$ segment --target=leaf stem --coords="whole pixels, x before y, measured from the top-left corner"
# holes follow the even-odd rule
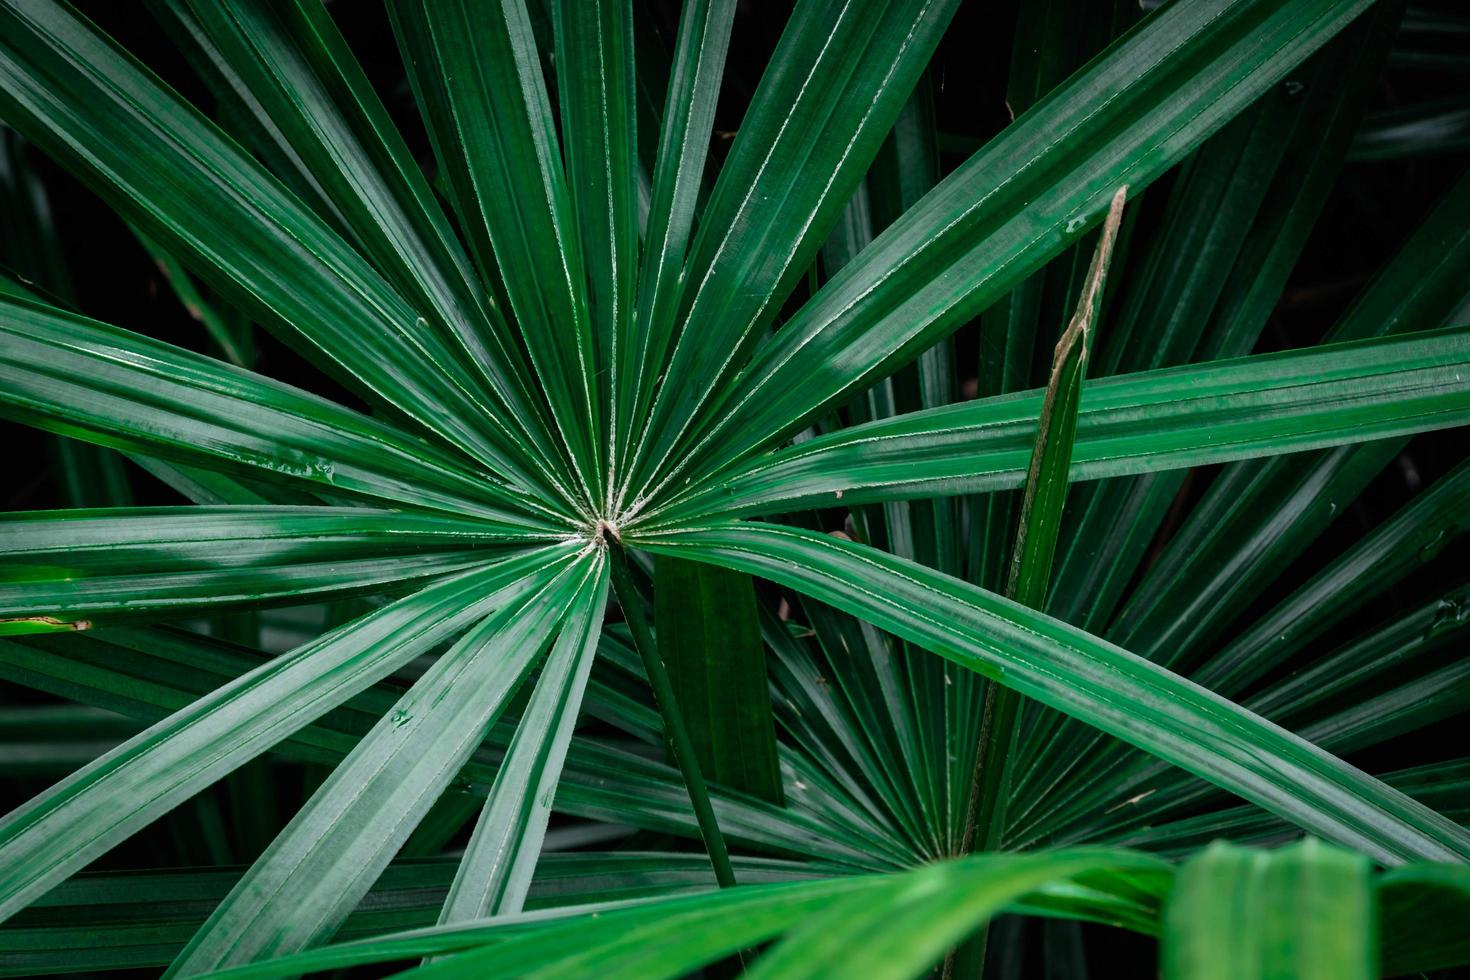
[[[716,879],[721,888],[733,887],[737,884],[724,839],[719,829],[704,779],[700,771],[693,745],[674,696],[672,683],[632,584],[623,547],[615,540],[607,540],[606,544],[609,555],[612,584],[637,650],[642,660],[662,722],[668,747],[684,779],[699,828],[713,867]]]

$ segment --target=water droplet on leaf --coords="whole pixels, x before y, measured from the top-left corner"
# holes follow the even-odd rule
[[[1446,531],[1442,528],[1437,531],[1433,537],[1420,548],[1418,556],[1421,562],[1428,562],[1434,559],[1442,552],[1447,540]]]
[[[1430,625],[1425,635],[1426,639],[1451,631],[1465,624],[1470,618],[1470,602],[1463,596],[1447,596],[1438,602]]]

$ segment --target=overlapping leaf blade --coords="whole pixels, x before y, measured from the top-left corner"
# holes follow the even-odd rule
[[[579,503],[590,512],[597,510],[604,469],[600,401],[594,383],[599,357],[588,310],[586,268],[561,159],[554,120],[524,0],[443,3],[397,0],[390,7],[421,101],[434,104],[426,116],[438,144],[441,162],[449,171],[462,221],[471,242],[494,252],[477,257],[482,269],[498,269],[516,321],[578,481]]]
[[[0,820],[0,863],[6,868],[0,893],[0,918],[6,917],[116,843],[211,782],[480,617],[531,590],[549,569],[570,559],[572,548],[565,546],[542,550],[461,576],[401,600],[260,667],[172,715]]]
[[[1071,475],[1072,481],[1185,467],[1259,455],[1272,455],[1341,442],[1354,443],[1398,432],[1412,432],[1465,424],[1470,398],[1462,380],[1470,354],[1470,329],[1454,328],[1398,338],[1339,344],[1087,382],[1083,389]],[[783,513],[803,506],[856,503],[1020,487],[1043,394],[1035,390],[908,414],[844,429],[753,460],[648,516],[653,524],[717,514]]]
[[[415,419],[426,433],[448,440],[503,476],[534,482],[523,472],[525,459],[499,445],[484,431],[488,413],[465,379],[465,372],[416,311],[363,258],[220,131],[86,21],[52,0],[8,5],[0,14],[0,105],[11,122],[89,181],[112,207],[268,325],[285,332],[328,369],[389,410]]]
[[[592,582],[584,584],[543,667],[466,850],[441,912],[440,923],[445,923],[520,912],[526,899],[540,852],[555,794],[592,665],[609,587],[603,556],[596,556]]]
[[[592,587],[601,559],[574,562],[549,581],[538,575],[532,589],[495,610],[444,654],[370,731],[258,859],[171,966],[170,975],[191,976],[226,966],[296,951],[329,938],[370,887],[420,819],[470,756],[562,623],[569,604],[587,613],[604,590]]]
[[[153,871],[84,873],[64,883],[0,930],[0,976],[34,976],[39,974],[165,967],[240,876],[240,867],[212,869],[183,868]],[[714,886],[705,858],[676,852],[545,852],[539,862],[528,905],[537,910],[606,904],[705,891]],[[363,940],[399,930],[432,927],[457,861],[441,859],[392,862],[375,884],[361,910],[349,917],[337,935],[340,941]],[[737,858],[741,878],[754,885],[807,880],[815,874],[799,864],[763,858]],[[341,955],[340,947],[327,947],[303,956],[328,960]],[[1060,897],[1069,907],[1081,904],[1064,893]]]
[[[776,581],[851,613],[984,674],[1210,780],[1313,831],[1394,864],[1414,858],[1462,860],[1470,853],[1470,833],[1337,759],[1223,699],[1118,648],[972,586],[865,547],[794,529],[750,524],[689,529],[639,541],[646,548],[715,562]]]
[[[447,349],[468,361],[496,399],[486,420],[548,487],[567,498],[566,473],[546,468],[557,462],[540,399],[525,387],[528,373],[520,349],[492,295],[483,288],[404,141],[320,0],[293,0],[283,3],[196,3],[189,0],[165,0],[171,15],[208,39],[215,57],[237,80],[230,90],[248,92],[279,139],[281,151],[298,160],[373,264],[420,313],[426,326],[442,335]]]
[[[116,628],[101,632],[0,641],[0,677],[68,699],[105,708],[138,720],[134,731],[159,721],[271,660],[267,654],[174,630]],[[558,812],[692,838],[698,833],[678,771],[627,749],[580,737],[573,739],[555,801]],[[805,860],[821,866],[872,869],[900,866],[906,852],[815,791],[801,793],[801,808],[782,809],[716,790],[712,801],[723,827],[744,846]],[[309,725],[297,729],[273,748],[286,758],[331,765],[338,763],[405,692],[401,686],[380,682]],[[586,704],[588,712],[628,731],[651,727],[648,741],[657,741],[657,715],[650,706],[639,716],[607,685],[605,674],[591,683]],[[460,773],[468,789],[457,790],[473,804],[492,789],[499,760],[513,738],[513,727],[503,723]],[[794,781],[815,780],[803,767],[794,771]]]
[[[945,180],[824,287],[702,414],[704,431],[685,449],[684,471],[727,461],[798,432],[851,392],[889,373],[994,301],[1098,219],[1114,189],[1125,184],[1138,191],[1368,6],[1365,2],[1222,2],[1171,4],[1110,48],[1109,52],[1054,91]]]
[[[1143,856],[1120,851],[1080,850],[1052,855],[990,856],[918,869],[899,876],[874,876],[738,889],[602,912],[593,917],[517,917],[495,923],[423,931],[380,941],[347,945],[226,974],[237,977],[271,977],[297,971],[464,950],[416,972],[422,975],[510,977],[532,974],[549,977],[576,977],[593,968],[610,977],[679,977],[725,954],[774,936],[837,903],[872,901],[893,914],[915,896],[952,900],[969,896],[950,921],[936,922],[927,939],[953,925],[953,920],[992,912],[998,896],[1031,910],[1046,909],[1149,929],[1151,912],[1168,883],[1168,866]],[[893,941],[896,930],[881,930],[873,939]]]
[[[1169,658],[1212,638],[1282,571],[1283,557],[1298,551],[1333,520],[1394,455],[1401,444],[1395,440],[1316,455],[1229,467],[1218,479],[1126,605],[1109,635],[1151,657]],[[1470,178],[1462,177],[1327,337],[1332,342],[1430,329],[1448,323],[1467,298],[1466,276],[1470,274],[1470,233],[1461,217],[1470,201]]]
[[[660,724],[622,632],[603,637],[601,675],[589,674],[604,599],[599,550],[608,540],[763,575],[808,597],[792,624],[767,613],[783,808],[716,791],[712,815],[735,846],[804,858],[805,869],[733,863],[763,875],[889,870],[944,855],[956,841],[956,781],[984,673],[1081,720],[1043,726],[1025,840],[1135,834],[1166,848],[1214,829],[1281,836],[1283,825],[1240,810],[1208,811],[1225,789],[1381,860],[1470,858],[1465,830],[1332,758],[1465,709],[1467,665],[1436,658],[1470,617],[1426,605],[1259,697],[1317,747],[1107,643],[956,581],[985,564],[960,539],[984,522],[965,494],[1018,485],[1041,399],[1025,393],[961,406],[948,335],[1084,233],[1114,186],[1146,184],[1238,115],[1180,175],[1169,222],[1194,220],[1199,256],[1161,236],[1128,322],[1141,328],[1157,297],[1175,297],[1140,364],[1245,350],[1320,208],[1372,70],[1357,71],[1341,100],[1314,89],[1297,109],[1256,99],[1369,5],[1371,0],[1199,0],[1169,5],[1038,104],[902,218],[933,178],[934,162],[898,159],[927,139],[923,91],[906,103],[956,4],[807,0],[797,7],[697,228],[694,216],[735,3],[686,4],[656,159],[637,135],[634,55],[659,54],[627,1],[395,0],[390,11],[458,229],[451,229],[395,125],[319,0],[158,1],[221,101],[212,124],[82,18],[52,0],[13,0],[0,15],[0,106],[173,257],[376,405],[382,420],[25,298],[0,305],[0,415],[131,452],[192,499],[237,507],[19,518],[22,574],[0,585],[0,614],[46,626],[370,592],[422,589],[282,657],[157,630],[0,640],[0,675],[154,723],[0,823],[0,918],[259,751],[341,766],[179,960],[183,973],[306,947],[331,936],[445,786],[451,790],[404,853],[436,854],[487,796],[482,823],[450,890],[444,921],[510,913],[501,924],[455,926],[259,966],[253,976],[474,949],[426,967],[447,974],[681,972],[779,935],[813,912],[761,969],[807,974],[846,959],[905,976],[1002,908],[1154,928],[1167,874],[1135,856],[1103,857],[1097,879],[1054,879],[1062,857],[925,869],[913,877],[823,882],[789,901],[723,896],[560,923],[521,914],[550,810],[687,837],[697,832],[678,774],[647,756]],[[1072,481],[1389,439],[1317,457],[1330,490],[1305,488],[1290,505],[1311,540],[1333,487],[1361,488],[1405,436],[1470,420],[1465,328],[1118,379],[1086,388]],[[1445,515],[1372,538],[1296,597],[1213,663],[1232,697],[1340,618],[1342,606],[1371,594],[1351,569],[1399,574],[1460,526]],[[1431,271],[1395,304],[1377,289],[1336,340],[1438,326],[1462,301],[1463,223],[1443,218],[1411,250]],[[588,855],[566,902],[710,885],[688,862],[662,854],[618,877],[614,858]],[[900,556],[804,531],[720,520],[873,503],[847,527]],[[1102,629],[1156,519],[1117,524],[1130,543],[1105,589],[1072,589]],[[519,725],[492,722],[562,621],[564,599],[576,606]],[[410,693],[384,677],[476,621],[484,630],[443,656]],[[1288,133],[1326,133],[1330,151],[1266,187]],[[866,424],[806,442],[806,429],[880,379],[849,416]],[[225,891],[221,882],[138,961],[157,962]],[[1386,1],[1351,34],[1376,58],[1398,9]],[[1128,763],[1113,788],[1135,794],[1107,813],[1096,766],[1116,756]],[[815,298],[772,334],[766,330],[804,272]],[[1426,934],[1427,953],[1392,963],[1452,964],[1464,945]],[[843,220],[824,288],[813,258],[844,206]],[[1339,43],[1304,76],[1319,82],[1359,48]],[[1097,754],[1097,728],[1154,753],[1177,771],[1126,748]],[[1077,287],[1065,261],[1045,283],[1054,306]],[[1158,514],[1181,476],[1138,485]],[[1400,656],[1416,669],[1364,700]],[[599,734],[572,736],[584,692]],[[1021,289],[1010,327],[1040,323]],[[1166,618],[1189,577],[1141,617]],[[437,861],[426,885],[438,903],[450,866]],[[389,914],[365,931],[415,924]],[[786,519],[817,528],[831,513]]]
[[[693,227],[696,206],[708,154],[720,82],[737,5],[733,0],[692,0],[683,7],[656,158],[643,253],[637,281],[638,293],[634,336],[624,345],[613,435],[615,455],[626,460],[658,388],[658,380],[673,338],[683,267]],[[621,509],[631,473],[625,469],[616,502]]]
[[[920,0],[914,3],[818,1],[799,5],[789,22],[712,193],[685,267],[680,312],[682,324],[634,464],[634,486],[650,493],[669,469],[670,453],[720,381],[728,379],[815,254],[908,98],[956,6],[953,0]]]
[[[0,414],[106,445],[268,480],[303,481],[320,489],[486,518],[512,537],[544,537],[554,526],[526,512],[545,512],[541,504],[398,429],[292,387],[131,332],[18,299],[3,300]]]

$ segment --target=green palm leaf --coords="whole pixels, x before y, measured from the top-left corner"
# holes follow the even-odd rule
[[[1191,683],[1108,644],[972,586],[871,549],[798,530],[750,523],[687,530],[642,542],[652,550],[700,558],[777,581],[850,612],[1156,754],[1315,831],[1360,848],[1382,861],[1397,863],[1408,859],[1453,860],[1470,856],[1470,833],[1322,751]],[[1199,752],[1192,745],[1207,740],[1213,751]]]
[[[300,725],[316,717],[481,616],[529,593],[558,565],[570,560],[571,548],[548,549],[461,576],[390,605],[216,690],[132,739],[0,821],[0,849],[6,856],[6,872],[0,892],[0,914],[11,912],[220,775],[262,751]]]
[[[0,314],[0,420],[42,429],[63,448],[0,518],[0,679],[38,693],[0,699],[0,763],[21,804],[0,820],[0,973],[165,966],[171,975],[279,976],[414,958],[428,975],[679,976],[732,956],[752,974],[918,976],[962,945],[976,973],[1027,947],[1000,913],[1116,925],[1160,938],[1164,975],[1351,976],[1470,962],[1450,924],[1465,908],[1470,792],[1463,760],[1420,754],[1467,708],[1465,579],[1453,549],[1470,507],[1458,428],[1470,422],[1464,177],[1318,344],[1306,348],[1277,300],[1332,252],[1333,208],[1361,186],[1342,162],[1383,133],[1357,122],[1399,66],[1442,64],[1417,48],[1423,14],[1391,0],[1176,0],[1142,14],[1126,3],[1017,5],[1009,67],[960,35],[975,13],[955,0],[799,0],[782,28],[728,0],[388,0],[383,23],[312,0],[152,0],[171,48],[150,68],[64,0],[0,0]],[[109,210],[162,305],[132,319],[125,298],[85,284],[51,200],[88,217],[98,203],[19,153],[23,140],[52,157]],[[1358,529],[1338,518],[1408,445],[1425,452],[1425,485]],[[1101,232],[1114,280],[1086,267],[1108,199],[1129,187],[1129,218]],[[1434,110],[1390,154],[1433,155],[1459,145],[1426,135]],[[1082,956],[1086,933],[1048,926],[1047,957]],[[129,871],[156,835],[182,869]],[[1326,840],[1265,853],[1206,842],[1283,843],[1304,829]],[[1020,516],[1013,601],[995,594]],[[974,837],[984,848],[1124,844],[964,857]],[[1058,334],[1057,377],[1031,391]],[[970,819],[971,776],[994,778]],[[78,873],[115,848],[118,871]],[[390,55],[357,47],[375,29]]]
[[[0,584],[0,615],[3,619],[54,618],[57,611],[88,621],[136,615],[165,616],[224,607],[374,591],[388,585],[407,585],[482,565],[495,551],[495,536],[480,522],[364,508],[191,507],[59,511],[0,515],[13,567],[7,581]]]
[[[1377,960],[1372,922],[1375,909],[1369,862],[1359,856],[1336,852],[1309,841],[1273,854],[1252,853],[1223,845],[1214,846],[1185,864],[1176,877],[1164,923],[1163,970],[1164,977],[1221,978],[1254,975],[1271,976],[1365,978],[1376,974]]]

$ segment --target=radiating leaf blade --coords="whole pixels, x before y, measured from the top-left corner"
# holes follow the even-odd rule
[[[293,601],[395,587],[473,567],[496,556],[495,534],[479,522],[363,508],[194,507],[49,511],[0,514],[0,531],[7,548],[7,569],[0,576],[0,620],[42,616],[88,621],[138,615],[174,616],[235,605]]]
[[[540,400],[526,388],[525,361],[499,307],[480,282],[403,139],[321,0],[295,0],[280,4],[196,2],[192,0],[164,0],[173,15],[207,37],[242,89],[250,93],[292,157],[300,162],[350,230],[362,251],[424,319],[424,326],[441,335],[446,350],[472,369],[464,384],[488,387],[493,409],[483,417],[503,444],[514,448],[528,470],[564,496],[566,475],[546,466],[557,462]]]
[[[446,439],[505,477],[521,473],[524,461],[498,447],[482,430],[486,413],[465,390],[462,370],[403,298],[354,250],[212,124],[83,18],[52,0],[7,6],[0,14],[0,102],[7,119],[90,183],[114,209],[266,324],[282,331],[325,367],[382,406],[416,420],[424,433]]]
[[[658,378],[674,336],[681,275],[693,227],[696,206],[709,150],[721,78],[737,5],[735,0],[690,0],[681,10],[678,36],[653,175],[647,232],[637,280],[638,291],[634,338],[621,349],[625,357],[614,432],[615,450],[624,459],[632,452],[631,442],[657,391]],[[621,506],[630,473],[624,473],[617,503]]]
[[[1463,381],[1470,353],[1470,328],[1453,328],[1387,339],[1352,342],[1090,381],[1083,386],[1070,479],[1074,481],[1206,464],[1465,424],[1469,401]],[[647,517],[651,524],[717,513],[752,514],[787,512],[796,508],[1014,488],[1022,485],[1042,393],[1026,392],[918,412],[848,428],[754,460]]]
[[[537,575],[532,588],[493,611],[433,665],[362,740],[264,852],[172,964],[168,976],[190,976],[305,948],[329,938],[360,900],[418,822],[481,741],[561,624],[568,604],[585,605],[602,593],[590,585],[597,562],[584,560],[560,568],[553,580]]]
[[[727,391],[704,409],[699,440],[686,448],[692,470],[724,462],[791,436],[853,392],[906,362],[997,299],[1094,222],[1114,189],[1126,183],[1136,193],[1366,8],[1368,3],[1330,0],[1224,0],[1166,6],[1040,102],[929,194],[821,290],[757,355]]]
[[[648,422],[634,482],[652,486],[671,461],[669,454],[718,384],[732,374],[822,244],[913,89],[958,4],[951,0],[921,0],[911,3],[821,1],[797,5],[717,181],[685,265],[680,314],[683,321]]]
[[[590,509],[599,499],[603,467],[599,399],[593,385],[598,357],[587,306],[587,279],[550,104],[524,0],[440,3],[398,0],[391,6],[417,89],[437,102],[430,119],[471,241],[487,244],[495,254],[478,257],[482,268],[497,268],[503,278],[510,305],[578,481],[579,500]]]
[[[605,562],[599,559],[591,583],[585,584],[567,614],[567,620],[544,665],[452,883],[438,919],[441,924],[520,912],[527,898],[545,836],[547,824],[596,650],[609,587]]]
[[[800,530],[753,524],[713,526],[638,540],[638,547],[716,562],[775,581],[858,616],[951,659],[1206,778],[1303,826],[1393,864],[1416,858],[1455,860],[1470,854],[1470,833],[1313,746],[1195,685],[1096,638],[959,581],[865,547]]]
[[[115,447],[269,480],[301,482],[327,490],[439,510],[475,515],[502,525],[509,534],[534,536],[543,519],[528,516],[542,505],[400,430],[284,384],[121,329],[18,299],[0,300],[0,380],[0,412],[7,417]]]
[[[621,389],[633,381],[623,376],[628,356],[624,349],[632,343],[638,252],[637,155],[635,75],[633,56],[633,12],[630,0],[555,0],[552,5],[561,120],[568,187],[586,273],[587,312],[596,350],[596,394],[606,430],[597,437],[612,451],[607,462],[608,484],[595,488],[602,508],[610,512],[615,489],[610,481],[621,461],[615,434],[623,425],[616,416],[621,406]]]
[[[391,605],[270,662],[179,711],[0,819],[0,864],[6,868],[0,889],[0,919],[6,918],[106,850],[208,784],[493,609],[524,595],[556,566],[570,559],[570,547],[549,548],[476,572],[470,572]]]

